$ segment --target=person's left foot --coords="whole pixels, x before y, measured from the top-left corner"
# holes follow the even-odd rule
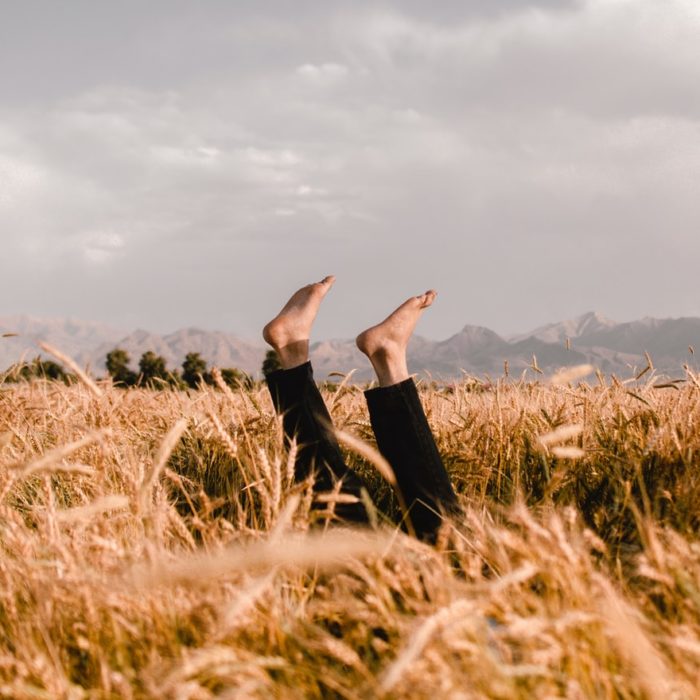
[[[432,304],[438,294],[433,290],[429,290],[423,294],[410,298],[400,306],[382,322],[368,329],[359,335],[356,340],[357,347],[369,358],[374,368],[381,387],[398,383],[408,378],[406,355],[408,343],[422,312]]]
[[[326,277],[320,282],[307,285],[295,292],[276,317],[269,322],[263,329],[263,339],[272,346],[279,356],[282,367],[288,369],[305,363],[308,359],[309,338],[312,327],[320,306],[321,302],[334,283],[335,277],[331,275]]]

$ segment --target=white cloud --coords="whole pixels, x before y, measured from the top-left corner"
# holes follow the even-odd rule
[[[83,258],[87,263],[98,265],[102,265],[111,261],[122,252],[125,246],[125,241],[123,236],[115,232],[103,232],[94,232],[84,235],[81,242]]]
[[[307,184],[303,184],[296,187],[296,192],[297,196],[302,197],[323,196],[327,194],[327,191],[321,188],[313,187]]]
[[[33,164],[11,156],[0,154],[0,209],[19,205],[21,200],[28,197],[41,186],[44,179],[42,169]]]
[[[306,81],[316,86],[323,87],[328,87],[337,84],[347,77],[349,73],[349,69],[344,64],[332,63],[315,64],[307,63],[297,67],[296,73]]]
[[[285,168],[298,165],[301,161],[299,155],[288,149],[263,149],[248,147],[245,152],[249,161],[255,165],[276,168]]]
[[[190,167],[191,166],[198,167],[215,165],[221,156],[221,151],[215,147],[200,146],[188,148],[169,145],[155,145],[148,150],[154,160],[167,165]]]

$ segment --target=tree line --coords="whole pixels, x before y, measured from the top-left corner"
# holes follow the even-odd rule
[[[216,383],[205,361],[198,352],[191,352],[186,355],[180,369],[169,369],[165,358],[151,351],[144,352],[139,360],[137,373],[130,368],[130,356],[123,348],[116,348],[107,354],[105,363],[107,371],[116,386],[143,386],[153,388],[171,387],[177,389],[196,388],[202,384],[212,386]],[[221,368],[220,373],[224,382],[233,388],[250,387],[253,383],[253,378],[238,368]]]
[[[127,351],[121,348],[115,348],[106,355],[105,367],[115,386],[126,387],[167,388],[178,389],[197,388],[201,385],[214,386],[215,382],[213,375],[206,362],[197,351],[188,353],[179,369],[169,369],[165,358],[152,351],[146,351],[140,357],[137,371],[130,369],[131,359]],[[75,376],[52,360],[37,357],[32,360],[15,365],[7,371],[4,381],[26,381],[36,378],[57,381],[69,384],[75,381]],[[232,388],[250,388],[254,383],[254,379],[245,372],[237,368],[220,368],[222,380]],[[264,376],[280,368],[279,360],[275,352],[271,350],[266,355],[262,365],[262,371]]]

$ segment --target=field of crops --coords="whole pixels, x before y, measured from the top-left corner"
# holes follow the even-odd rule
[[[613,380],[553,385],[503,380],[489,387],[470,380],[451,386],[422,385],[421,393],[437,442],[464,506],[464,519],[445,525],[435,548],[404,535],[384,513],[397,512],[391,491],[369,461],[350,450],[347,457],[367,478],[377,510],[375,527],[359,531],[332,524],[333,497],[327,499],[327,511],[310,510],[311,488],[291,482],[292,468],[264,385],[235,391],[222,386],[187,392],[122,389],[86,381],[70,386],[44,381],[0,385],[0,697],[17,698],[401,698],[560,698],[695,697],[700,684],[700,383],[689,373],[685,382],[662,386],[653,377],[634,384]],[[324,389],[338,428],[373,444],[361,388],[349,385]]]

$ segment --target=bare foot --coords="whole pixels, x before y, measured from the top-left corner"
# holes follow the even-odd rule
[[[278,355],[283,368],[288,369],[305,363],[308,359],[308,353],[310,332],[321,302],[335,281],[335,277],[331,275],[326,277],[320,282],[307,285],[295,292],[276,317],[269,322],[263,329],[263,339],[274,348]]]
[[[432,304],[437,294],[434,290],[429,290],[423,294],[410,298],[379,324],[368,329],[359,335],[356,340],[357,347],[369,358],[377,375],[380,386],[387,386],[398,383],[409,378],[406,359],[406,351],[408,343],[418,320],[424,310]]]

